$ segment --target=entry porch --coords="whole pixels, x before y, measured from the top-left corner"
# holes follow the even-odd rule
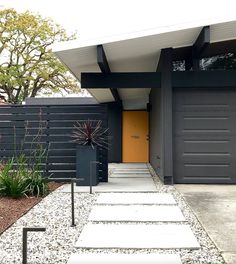
[[[111,192],[132,192],[136,193],[141,192],[156,192],[157,190],[155,186],[155,182],[153,172],[149,164],[147,163],[110,163],[108,166],[108,182],[100,182],[99,185],[93,187],[93,191],[96,193]],[[89,186],[75,186],[74,188],[75,192],[89,192]],[[63,187],[62,192],[71,192],[70,184]]]

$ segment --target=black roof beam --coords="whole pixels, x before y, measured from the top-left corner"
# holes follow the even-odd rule
[[[97,62],[99,66],[102,73],[111,73],[111,72],[107,58],[104,50],[103,45],[98,45],[97,48]],[[120,102],[121,100],[121,99],[118,92],[117,88],[110,88],[110,90],[114,99],[116,102]]]
[[[211,43],[210,44],[205,46],[201,53],[198,59],[211,57],[228,53],[236,53],[236,39],[232,39],[234,40],[229,40]],[[188,47],[175,48],[173,51],[173,60],[176,61],[180,60],[184,60],[190,57],[191,55],[192,50],[192,46],[186,46]]]
[[[164,90],[163,83],[163,77],[161,72],[121,72],[117,73],[111,73],[107,74],[101,73],[81,73],[81,88],[108,88],[115,84],[119,88],[160,88],[162,84]],[[172,88],[216,88],[220,87],[223,89],[226,87],[236,88],[236,70],[231,70],[223,71],[218,70],[216,71],[174,71],[171,73],[172,77]]]
[[[108,88],[108,89],[113,86],[117,87],[118,88],[144,88],[161,87],[161,73],[159,72],[129,72],[101,73],[90,73],[86,72],[88,73],[81,73],[81,87],[85,89],[88,88],[94,88],[92,89],[101,88]]]
[[[214,88],[212,89],[220,88],[223,90],[226,88],[231,88],[235,89],[236,87],[236,71],[234,70],[217,70],[213,71],[176,71],[172,73],[173,77],[173,87],[177,89],[178,88],[182,89],[183,88],[204,88],[202,89],[209,88]]]
[[[204,26],[206,27],[203,27],[196,40],[192,47],[191,58],[186,60],[186,64],[190,64],[185,68],[188,70],[188,67],[192,65],[192,69],[195,70],[199,70],[199,59],[203,51],[209,46],[210,42],[210,27],[208,26]]]
[[[111,72],[110,69],[105,53],[104,49],[102,45],[98,45],[97,48],[97,62],[99,66],[102,73],[109,73]]]
[[[210,26],[207,26],[203,27],[196,40],[193,46],[195,54],[196,54],[197,58],[199,58],[205,49],[209,46],[210,42]]]

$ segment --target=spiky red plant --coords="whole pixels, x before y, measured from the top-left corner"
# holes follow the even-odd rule
[[[88,120],[84,121],[77,121],[71,136],[73,139],[72,141],[78,144],[83,145],[90,145],[93,149],[96,145],[103,148],[108,148],[108,128],[103,128],[102,125],[102,121],[100,120]]]

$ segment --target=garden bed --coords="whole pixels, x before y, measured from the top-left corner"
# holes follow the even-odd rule
[[[18,219],[23,215],[29,211],[33,206],[40,202],[43,198],[44,197],[37,197],[33,196],[35,197],[28,197],[30,198],[25,197],[17,199],[10,198],[4,197],[0,197],[0,234],[1,234],[8,228]],[[49,193],[53,191],[62,185],[62,183],[53,182],[49,182],[48,187],[49,185]]]

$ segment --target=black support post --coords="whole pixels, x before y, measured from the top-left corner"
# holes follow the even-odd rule
[[[75,224],[75,220],[74,205],[74,183],[75,183],[73,179],[71,179],[71,214],[72,220],[71,227],[77,226]]]
[[[173,184],[173,158],[172,154],[173,150],[172,135],[172,48],[162,49],[159,61],[158,68],[161,72],[161,176],[165,184]]]
[[[197,71],[199,71],[200,67],[199,61],[199,57],[197,53],[197,51],[194,45],[192,48],[192,70]]]
[[[192,57],[190,56],[186,59],[185,60],[185,71],[187,71],[191,70],[193,63]]]

